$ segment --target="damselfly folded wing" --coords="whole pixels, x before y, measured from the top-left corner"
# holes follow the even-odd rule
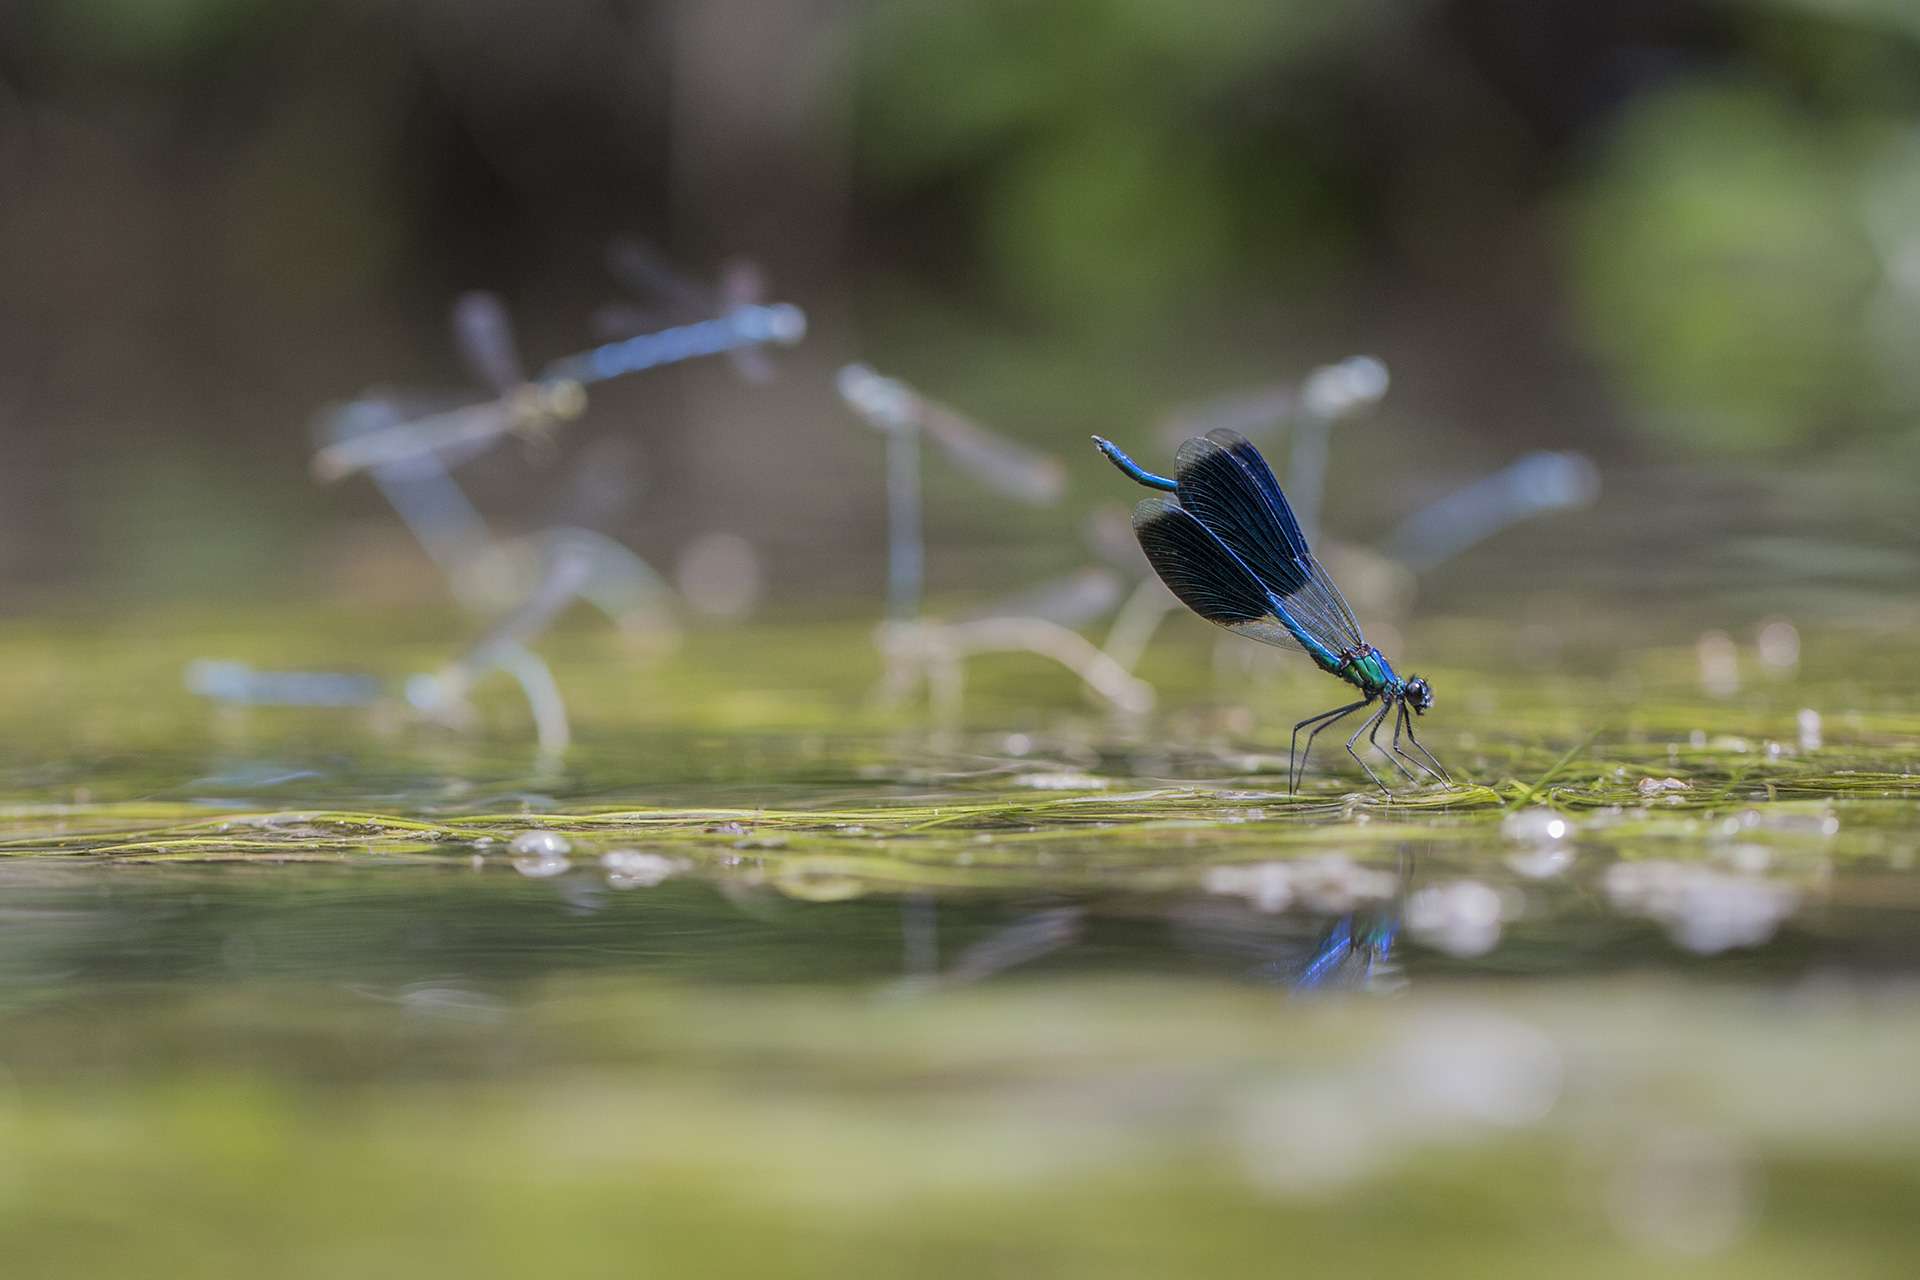
[[[1277,616],[1268,593],[1251,569],[1190,512],[1168,499],[1148,497],[1135,506],[1132,528],[1156,573],[1184,604],[1207,620],[1255,640],[1277,646],[1305,648]]]
[[[1177,500],[1225,545],[1265,589],[1280,600],[1293,620],[1334,654],[1364,645],[1362,631],[1343,597],[1312,553],[1274,474],[1254,446],[1235,431],[1218,429],[1184,443],[1176,456]]]

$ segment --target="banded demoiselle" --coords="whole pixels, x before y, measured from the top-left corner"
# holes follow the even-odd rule
[[[475,291],[457,298],[453,312],[454,332],[462,355],[493,395],[491,399],[333,439],[315,453],[311,466],[317,478],[331,483],[360,471],[409,462],[426,454],[467,458],[511,434],[534,436],[579,417],[586,409],[586,393],[581,379],[565,377],[528,378],[520,361],[505,305],[493,294]]]
[[[643,240],[620,237],[609,246],[606,266],[635,301],[606,304],[595,311],[592,322],[597,338],[609,342],[625,340],[702,321],[735,317],[741,344],[725,354],[737,374],[750,383],[766,383],[776,370],[762,343],[755,339],[753,316],[767,311],[768,283],[764,272],[749,259],[731,258],[721,265],[717,282],[711,285],[688,277],[655,246]]]
[[[1115,466],[1137,483],[1175,496],[1142,500],[1133,512],[1133,531],[1156,573],[1183,603],[1208,621],[1263,643],[1302,649],[1320,668],[1355,687],[1361,698],[1295,724],[1289,757],[1289,791],[1296,791],[1317,733],[1363,708],[1380,704],[1347,741],[1347,751],[1383,792],[1389,790],[1355,748],[1363,736],[1410,780],[1419,778],[1408,763],[1450,786],[1446,772],[1415,736],[1412,717],[1431,708],[1434,694],[1425,678],[1399,676],[1384,653],[1367,643],[1349,606],[1309,547],[1293,511],[1265,459],[1245,437],[1225,428],[1186,441],[1177,452],[1174,479],[1148,472],[1109,441],[1095,435],[1094,442]],[[1376,735],[1389,716],[1396,719],[1391,748],[1382,747]],[[1302,729],[1309,730],[1305,751],[1297,750]],[[1418,756],[1401,746],[1403,736]]]

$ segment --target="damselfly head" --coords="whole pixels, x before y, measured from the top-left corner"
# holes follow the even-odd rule
[[[1424,678],[1413,675],[1405,684],[1403,695],[1404,700],[1417,713],[1422,714],[1433,705],[1433,694],[1430,686]]]
[[[516,390],[512,398],[514,416],[523,428],[578,418],[585,410],[587,399],[585,391],[579,382],[572,379],[560,378],[545,381],[526,383]]]
[[[778,303],[757,306],[755,310],[756,319],[754,330],[755,334],[764,334],[765,340],[782,345],[791,346],[801,341],[807,333],[807,318],[803,309],[791,304]]]

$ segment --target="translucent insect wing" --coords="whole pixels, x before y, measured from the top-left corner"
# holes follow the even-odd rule
[[[1132,523],[1137,539],[1158,576],[1186,606],[1207,620],[1261,642],[1283,647],[1302,647],[1275,614],[1265,589],[1247,566],[1189,511],[1165,498],[1147,498],[1136,506]]]
[[[1339,652],[1365,643],[1361,630],[1343,596],[1314,556],[1274,475],[1255,447],[1236,432],[1219,429],[1183,443],[1175,461],[1179,502],[1238,557],[1266,589],[1283,602],[1294,619],[1330,650]]]
[[[452,321],[456,345],[477,378],[494,391],[506,393],[527,381],[518,354],[510,319],[504,305],[497,295],[481,290],[462,294],[454,303]]]

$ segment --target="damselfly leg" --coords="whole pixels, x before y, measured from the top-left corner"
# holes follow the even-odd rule
[[[1305,766],[1310,755],[1314,739],[1321,730],[1368,704],[1369,699],[1362,699],[1357,701],[1305,719],[1294,726],[1289,757],[1289,795],[1297,792],[1298,786],[1304,779]],[[1304,752],[1297,749],[1299,731],[1309,725],[1316,725],[1309,734]],[[1296,760],[1298,769],[1296,778]]]
[[[1416,766],[1427,775],[1437,777],[1429,766],[1405,750],[1401,744],[1403,730],[1408,729],[1410,712],[1403,703],[1399,709],[1391,742],[1391,754]]]
[[[1407,737],[1443,785],[1450,787],[1454,785],[1448,772],[1424,745],[1419,742],[1414,730],[1412,713],[1403,709]]]
[[[1390,796],[1391,792],[1373,770],[1357,752],[1356,745],[1361,736],[1376,727],[1389,710],[1391,704],[1383,701],[1379,711],[1364,721],[1347,742],[1346,747],[1348,753],[1360,765],[1367,775],[1382,792]]]
[[[1411,711],[1402,702],[1399,713],[1399,722],[1394,734],[1394,751],[1413,761],[1447,787],[1453,785],[1449,774],[1433,755],[1418,741],[1414,731]],[[1409,755],[1398,746],[1403,728],[1408,740],[1424,760]]]
[[[1407,724],[1407,741],[1414,744],[1412,748],[1427,758],[1427,762],[1440,777],[1440,781],[1449,787],[1453,786],[1453,775],[1446,770],[1446,766],[1434,759],[1434,755],[1413,733],[1413,714],[1401,710]]]
[[[1369,744],[1379,752],[1409,781],[1418,782],[1418,776],[1410,770],[1388,750],[1379,744],[1377,736],[1384,723],[1389,710],[1389,705],[1383,704],[1382,711],[1371,720],[1372,728],[1368,736]],[[1396,724],[1396,736],[1399,729]]]

